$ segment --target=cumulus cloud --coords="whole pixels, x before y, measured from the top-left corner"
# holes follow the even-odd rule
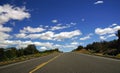
[[[55,34],[54,36],[56,41],[57,40],[63,40],[67,38],[71,38],[82,34],[80,30],[73,30],[75,31],[67,32],[62,32],[58,34]]]
[[[104,36],[100,36],[101,41],[102,40],[106,40],[107,38]]]
[[[89,34],[86,36],[79,39],[81,40],[86,40],[90,39],[93,34]]]
[[[20,30],[21,33],[33,33],[45,31],[45,29],[41,27],[34,28],[29,26],[25,27],[24,26],[23,30]]]
[[[54,36],[54,32],[48,31],[46,32],[41,34],[40,38],[46,40],[52,40],[52,39]]]
[[[70,48],[74,49],[78,47],[74,45],[64,45],[63,48],[66,48],[64,49],[68,48],[72,49]]]
[[[41,34],[29,34],[24,38],[36,39],[40,38]]]
[[[74,42],[71,43],[71,45],[79,45],[79,43],[74,41]]]
[[[23,33],[18,33],[20,34],[16,34],[14,35],[18,38],[26,38],[27,34]]]
[[[46,31],[48,32],[40,33],[28,33],[30,34],[23,33],[19,33],[15,35],[17,38],[27,39],[28,38],[33,39],[37,39],[48,40],[52,40],[53,36],[54,36],[54,32],[50,31]]]
[[[96,28],[95,31],[95,33],[99,35],[103,35],[111,33],[112,33],[116,32],[111,28],[103,28],[105,29],[100,28]]]
[[[3,27],[3,25],[0,25],[0,32],[8,32],[12,31],[12,28],[8,27]]]
[[[5,46],[3,47],[7,47],[13,45],[20,44],[21,41],[17,40],[17,41],[5,40],[2,42],[0,40],[0,47]]]
[[[117,35],[114,34],[111,34],[106,37],[110,38],[108,37],[113,37]]]
[[[60,48],[58,49],[62,50],[65,49],[63,50],[67,49],[72,50],[78,47],[78,46],[84,44],[79,42],[74,41],[66,44],[60,45],[62,44],[54,44],[54,48]]]
[[[25,7],[20,7],[22,8],[19,7],[17,7],[7,4],[3,5],[0,5],[0,37],[1,35],[0,40],[4,40],[8,39],[12,37],[10,34],[7,33],[12,31],[12,28],[8,27],[3,27],[2,23],[3,24],[4,24],[9,21],[12,20],[22,20],[26,18],[29,18],[30,16],[30,15],[27,11]]]
[[[117,26],[113,28],[114,32],[115,32],[119,30],[120,30],[120,26]]]
[[[27,11],[25,7],[19,8],[21,7],[15,7],[11,5],[7,4],[6,4],[2,6],[0,6],[0,24],[4,24],[10,20],[12,19],[13,20],[21,20],[25,18],[29,18],[30,16],[30,15]]]
[[[108,27],[106,28],[97,28],[95,29],[95,33],[99,35],[101,40],[105,40],[112,37],[117,36],[115,34],[119,29],[120,31],[120,26],[116,24],[113,24]]]
[[[97,1],[93,4],[103,4],[105,2],[103,1]]]
[[[114,27],[101,28],[97,28],[95,29],[95,33],[99,35],[103,35],[115,33],[116,31],[120,30],[120,26],[116,26]]]
[[[53,47],[53,43],[47,42],[33,42],[33,44],[37,45],[35,46],[40,46],[52,49]]]
[[[31,44],[35,44],[37,46],[42,47],[51,48],[49,49],[53,48],[53,43],[47,42],[41,42],[33,41],[35,42],[31,41],[27,41],[15,40],[3,40],[5,41],[0,41],[0,47],[3,46],[5,47],[10,46],[16,45],[17,48],[27,47],[27,45]]]
[[[113,27],[118,25],[114,23],[115,24],[113,24],[108,27]]]
[[[0,41],[4,41],[5,39],[9,39],[11,36],[9,34],[2,32],[0,32]]]
[[[70,22],[72,23],[68,24],[67,24],[63,26],[62,24],[57,24],[57,25],[50,28],[49,27],[50,26],[45,26],[46,29],[43,28],[43,26],[38,27],[34,27],[34,28],[30,26],[24,27],[23,29],[19,30],[21,31],[17,34],[14,35],[18,38],[22,38],[26,39],[30,38],[31,39],[35,39],[50,40],[59,40],[72,37],[72,35],[73,33],[73,36],[77,34],[79,34],[77,35],[81,34],[81,32],[77,30],[77,32],[76,30],[74,34],[74,32],[61,32],[56,34],[55,35],[54,30],[58,30],[68,28],[73,26],[77,24],[75,23]],[[71,33],[72,33],[70,36],[68,35]],[[47,29],[48,28],[48,31],[46,31]],[[61,38],[61,39],[58,38],[62,37]],[[47,32],[42,32],[45,31]]]
[[[56,44],[55,44],[54,47],[56,48],[60,48],[64,45]]]
[[[75,42],[75,44],[69,43],[71,44],[62,45],[61,48],[66,49],[71,49],[71,50],[75,49],[80,45],[83,43],[78,43],[77,41],[77,45]]]
[[[100,36],[101,41],[102,40],[105,40],[112,37],[117,36],[114,34],[110,34],[106,36]]]
[[[8,27],[5,27],[2,25],[0,25],[0,40],[4,40],[10,38],[11,36],[7,33],[10,32],[12,31],[12,28]]]
[[[77,48],[77,45],[75,44],[70,44],[72,43],[68,44],[63,44],[65,45],[56,44],[55,43],[54,48],[65,49],[73,49]]]
[[[50,40],[55,40],[60,41],[65,39],[72,38],[74,37],[82,34],[80,30],[73,30],[75,31],[65,32],[61,32],[56,34],[52,31],[49,31],[41,33],[31,33],[29,34],[21,33],[14,35],[18,38],[21,38],[28,39],[26,38],[35,39]]]
[[[43,50],[47,50],[47,48],[46,47],[42,47],[39,49]]]
[[[52,39],[54,35],[54,32],[50,31],[47,31],[47,32],[35,34],[30,34],[27,36],[26,37],[26,38],[37,39],[49,40],[53,40]]]

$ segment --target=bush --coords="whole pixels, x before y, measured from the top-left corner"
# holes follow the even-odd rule
[[[111,49],[106,51],[105,50],[104,54],[115,56],[119,53],[118,52],[117,49]]]

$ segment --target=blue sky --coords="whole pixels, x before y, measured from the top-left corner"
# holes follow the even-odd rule
[[[118,38],[114,35],[120,28],[120,1],[110,0],[1,0],[0,3],[0,47],[11,47],[13,46],[18,48],[25,47],[29,44],[34,44],[36,45],[38,50],[42,51],[43,50],[58,48],[62,51],[66,52],[74,49],[79,45],[85,46],[93,42],[97,42],[105,40],[105,41],[109,41]]]

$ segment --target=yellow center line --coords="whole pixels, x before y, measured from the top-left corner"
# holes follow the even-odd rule
[[[37,68],[35,68],[28,73],[32,73],[41,68],[50,62],[54,60],[60,56],[62,54],[58,55],[49,60],[48,61],[41,64],[37,66],[35,67]]]

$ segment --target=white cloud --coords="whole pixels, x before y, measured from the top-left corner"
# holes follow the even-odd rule
[[[57,23],[59,21],[55,19],[56,20],[52,20],[52,23]]]
[[[43,50],[47,50],[47,48],[46,47],[42,47],[39,49]]]
[[[74,42],[71,43],[71,45],[79,45],[79,43],[74,41]]]
[[[73,24],[73,26],[77,24],[77,23],[70,22],[72,23],[68,24],[68,25],[72,26]]]
[[[46,27],[45,25],[45,28],[49,28],[48,24]]]
[[[30,34],[27,36],[26,37],[26,38],[37,39],[49,40],[53,40],[52,39],[54,35],[54,32],[48,31],[47,32],[39,34]]]
[[[64,45],[63,48],[73,48],[73,49],[78,47],[74,45]]]
[[[107,36],[108,38],[116,36],[115,34],[111,34]]]
[[[5,41],[0,41],[0,47],[3,46],[5,47],[10,46],[16,45],[17,48],[22,48],[27,47],[27,45],[31,44],[35,44],[37,46],[42,47],[51,48],[49,49],[53,48],[53,43],[47,42],[41,42],[33,41],[35,42],[31,41],[27,41],[15,40],[3,40]]]
[[[4,48],[10,46],[18,44],[21,44],[21,41],[20,40],[14,41],[8,40],[4,40],[2,43],[0,40],[0,46],[1,48],[4,44]],[[24,45],[25,45],[25,44],[24,43]]]
[[[64,49],[68,49],[72,48],[72,49],[76,47],[78,47],[74,44],[70,44],[72,43],[68,44],[63,44],[65,45],[56,44],[55,43],[54,48]]]
[[[41,27],[34,28],[29,26],[25,27],[24,26],[23,30],[20,30],[21,33],[33,33],[45,31],[45,29]]]
[[[7,4],[6,4],[2,6],[0,6],[0,24],[4,24],[10,20],[12,19],[13,20],[21,20],[25,18],[29,18],[30,16],[31,15],[27,12],[25,7],[19,8],[21,7],[15,7],[11,5]]]
[[[96,34],[101,35],[112,34],[119,30],[120,30],[120,26],[116,26],[112,27],[102,28],[96,28],[95,31]]]
[[[50,29],[52,30],[57,30],[66,28],[68,27],[62,26],[63,27],[59,26],[55,26]]]
[[[37,39],[48,40],[52,40],[53,36],[54,36],[54,32],[50,31],[46,31],[48,32],[40,33],[28,33],[30,34],[22,33],[16,34],[14,35],[18,38],[27,39],[28,38],[33,39]]]
[[[73,41],[77,39],[78,39],[78,37],[74,37],[70,40],[74,40]]]
[[[67,32],[62,32],[58,34],[55,34],[54,36],[56,41],[57,40],[63,40],[67,38],[70,38],[83,34],[79,31],[81,30],[73,30],[75,31]]]
[[[24,33],[18,33],[20,34],[16,34],[14,35],[18,38],[26,38],[27,35]]]
[[[63,46],[64,45],[56,44],[54,46],[55,48],[59,48]]]
[[[90,39],[93,34],[89,34],[86,36],[79,39],[81,40],[86,40]]]
[[[54,26],[49,30],[55,31],[53,30],[58,30],[68,28],[71,26],[64,26],[56,25],[58,26]]]
[[[12,31],[12,28],[8,27],[3,27],[3,25],[0,25],[0,32],[8,32]]]
[[[17,7],[7,4],[3,5],[1,5],[0,8],[0,37],[1,35],[0,40],[4,40],[8,39],[12,37],[12,35],[10,35],[7,33],[12,31],[12,28],[8,27],[3,27],[2,23],[3,24],[4,24],[10,20],[21,20],[25,18],[29,18],[30,16],[30,15],[27,11],[25,7],[19,8],[21,7]]]
[[[59,40],[67,38],[71,38],[73,36],[77,34],[78,35],[82,33],[78,30],[74,32],[76,33],[72,32],[62,32],[56,34],[52,31],[49,31],[50,30],[58,30],[68,28],[73,26],[77,24],[75,23],[70,22],[72,23],[68,24],[64,25],[66,26],[62,26],[62,24],[57,24],[57,25],[50,28],[49,27],[50,26],[45,26],[46,29],[43,28],[43,26],[38,27],[34,28],[29,26],[25,27],[19,31],[21,32],[17,34],[14,35],[18,38],[21,38],[28,39],[26,38],[35,39],[50,40]],[[47,30],[48,27],[48,30],[47,32],[42,32],[46,30]],[[72,33],[70,36],[68,35],[71,33]],[[58,38],[62,37],[61,38],[61,39]]]
[[[111,35],[101,36],[100,37],[101,40],[105,40],[112,37],[117,36],[114,34],[109,34]]]
[[[69,49],[74,49],[78,47],[77,45],[65,44],[67,45],[64,45],[60,48]]]
[[[115,32],[119,30],[120,30],[120,26],[117,26],[113,28],[113,31]]]
[[[35,39],[50,40],[55,40],[60,41],[65,39],[72,38],[74,37],[82,34],[80,31],[81,30],[73,30],[75,31],[67,32],[61,32],[56,34],[52,31],[48,31],[43,33],[31,33],[27,34],[25,33],[21,33],[14,35],[18,38],[21,38],[28,39],[26,38]]]
[[[55,26],[53,26],[49,29],[53,31],[55,30],[59,30],[62,29],[69,28],[76,25],[77,24],[72,22],[69,24],[67,24],[63,26],[62,24],[58,24]]]
[[[105,2],[103,1],[97,1],[93,4],[103,4]]]
[[[105,29],[100,28],[96,28],[95,31],[95,33],[99,35],[103,35],[111,33],[115,33],[114,32],[112,28],[103,28]]]
[[[37,45],[35,46],[40,46],[52,49],[53,47],[53,43],[47,42],[43,43],[45,42],[33,42],[33,44]]]
[[[3,25],[0,25],[0,42],[2,40],[9,39],[11,36],[6,32],[11,32],[12,30],[12,28],[8,27],[3,27]]]
[[[105,40],[112,37],[117,36],[115,35],[118,30],[120,30],[120,26],[117,24],[113,24],[108,27],[106,28],[97,28],[95,29],[95,33],[99,35],[101,40]]]
[[[106,40],[107,38],[104,36],[100,36],[101,41],[102,40]]]
[[[60,44],[56,44],[55,43],[54,48],[59,48],[59,50],[62,50],[65,49],[63,50],[67,49],[71,49],[72,50],[78,47],[78,46],[84,44],[79,42],[74,41],[73,42],[61,45]]]
[[[2,32],[0,32],[0,41],[5,41],[3,40],[7,39],[11,37],[9,34]]]
[[[41,35],[42,34],[28,34],[25,38],[35,39],[39,39]]]
[[[46,40],[52,40],[53,36],[54,36],[54,32],[48,31],[46,32],[41,34],[40,38]]]
[[[118,25],[114,23],[115,24],[111,24],[114,26]]]
[[[118,25],[114,23],[115,24],[113,24],[108,27],[113,27]]]

